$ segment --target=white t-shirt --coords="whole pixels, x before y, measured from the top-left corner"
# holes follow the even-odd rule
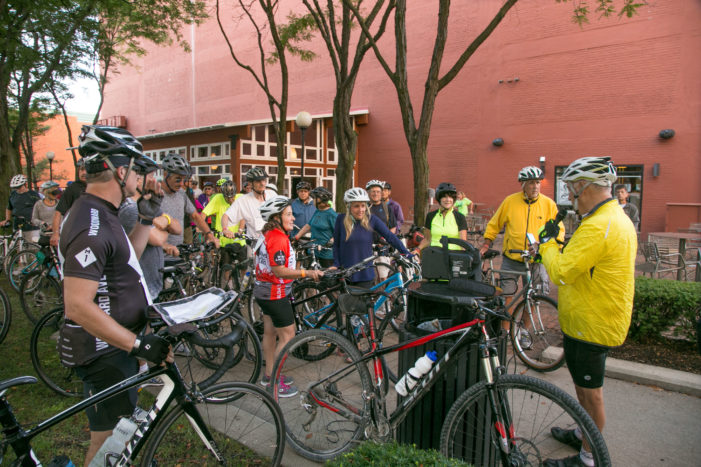
[[[225,213],[232,223],[237,224],[243,219],[246,223],[246,234],[254,238],[258,238],[262,235],[261,231],[265,223],[260,214],[259,208],[263,204],[264,200],[256,199],[255,192],[251,191],[235,200],[233,204],[229,207]],[[264,195],[265,199],[267,200],[278,195],[273,190],[266,189]]]

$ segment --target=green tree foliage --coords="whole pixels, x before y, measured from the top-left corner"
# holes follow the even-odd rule
[[[136,2],[117,0],[7,0],[0,3],[0,22],[4,25],[0,30],[0,172],[4,174],[19,173],[22,138],[26,138],[29,125],[34,111],[32,107],[37,99],[47,99],[51,93],[61,91],[56,83],[65,82],[85,74],[85,66],[94,56],[94,51],[98,50],[98,61],[104,61],[107,55],[123,57],[138,49],[142,40],[149,40],[158,43],[168,43],[174,38],[184,44],[180,30],[182,24],[206,17],[204,1],[154,0],[140,0]],[[106,41],[108,25],[119,28],[119,40]],[[0,187],[0,203],[6,203],[9,192],[8,184],[2,183]],[[16,112],[16,118],[11,119],[11,112]]]

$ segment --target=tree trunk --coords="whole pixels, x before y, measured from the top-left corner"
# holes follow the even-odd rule
[[[354,129],[352,119],[349,115],[350,109],[351,98],[353,90],[354,80],[351,80],[350,85],[344,86],[337,86],[336,95],[334,99],[333,119],[334,137],[337,150],[338,166],[336,173],[336,194],[335,205],[337,212],[345,212],[345,205],[343,198],[345,191],[352,187],[353,172],[354,168],[357,149],[357,134]]]

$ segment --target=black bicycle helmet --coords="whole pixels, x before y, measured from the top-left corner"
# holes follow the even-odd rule
[[[98,125],[84,125],[78,138],[79,142],[78,151],[84,159],[87,173],[98,173],[111,167],[104,159],[108,158],[112,167],[128,166],[132,159],[137,159],[144,157],[142,144],[130,133],[122,128]]]
[[[233,198],[235,195],[236,191],[236,187],[235,183],[231,181],[228,181],[223,184],[220,186],[221,194],[226,198]]]
[[[452,195],[454,200],[457,196],[457,189],[452,183],[444,182],[438,185],[435,196],[436,200],[440,202],[441,198],[445,195]]]
[[[149,157],[144,155],[143,157],[134,161],[133,170],[138,174],[144,176],[157,170],[161,167],[159,164]]]
[[[191,169],[190,165],[183,157],[178,154],[174,153],[168,153],[165,157],[161,165],[163,170],[170,174],[174,174],[181,175],[187,177],[191,176]]]
[[[310,195],[314,198],[323,202],[327,202],[331,200],[333,196],[331,192],[324,187],[320,186],[311,190]]]
[[[267,180],[268,176],[264,169],[259,167],[252,167],[246,174],[246,180],[250,181],[254,181]]]
[[[302,180],[303,181],[298,182],[296,186],[296,191],[298,191],[302,189],[311,190],[311,185],[309,182]]]

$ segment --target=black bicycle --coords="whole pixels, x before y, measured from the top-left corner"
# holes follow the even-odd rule
[[[283,417],[277,404],[267,393],[250,383],[228,382],[217,384],[203,390],[185,384],[176,363],[169,363],[131,377],[74,405],[58,414],[27,429],[18,421],[7,398],[7,390],[23,385],[37,382],[36,377],[24,376],[0,382],[0,423],[3,428],[0,438],[0,464],[7,460],[11,465],[32,466],[42,465],[31,446],[31,439],[91,406],[107,400],[120,393],[157,377],[164,383],[153,404],[143,417],[131,417],[137,428],[134,435],[121,452],[108,452],[105,456],[105,466],[125,466],[138,464],[143,466],[208,465],[244,465],[249,464],[280,465],[285,445]],[[166,336],[174,346],[182,336],[176,334]],[[10,448],[14,451],[14,459],[7,455]],[[207,345],[207,341],[199,341],[194,337],[198,345]]]

